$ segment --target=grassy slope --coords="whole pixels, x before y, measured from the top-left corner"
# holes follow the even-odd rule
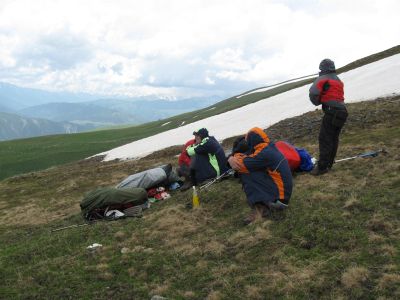
[[[210,116],[219,114],[278,94],[305,84],[309,84],[312,80],[306,80],[287,84],[264,92],[255,93],[239,98],[233,97],[220,102],[212,107],[216,109],[210,110],[207,108],[173,117],[163,120],[128,128],[98,131],[78,134],[49,136],[20,140],[0,142],[0,180],[14,175],[42,169],[61,164],[78,160],[154,134],[174,128],[178,127],[183,121],[187,124]],[[387,50],[364,58],[354,62],[338,70],[339,73],[345,71],[373,62],[392,55],[400,53],[400,45]],[[170,122],[167,126],[160,126],[166,122]]]
[[[0,240],[0,297],[27,299],[85,298],[90,299],[148,299],[155,294],[174,299],[213,299],[320,298],[374,299],[381,297],[391,299],[400,298],[399,205],[400,183],[400,107],[398,98],[349,105],[350,116],[342,136],[338,157],[344,157],[385,146],[389,153],[372,159],[359,159],[336,165],[333,172],[317,178],[306,174],[297,176],[290,209],[251,226],[243,227],[240,221],[248,211],[244,195],[237,181],[230,179],[214,185],[207,191],[199,193],[202,204],[200,210],[188,210],[183,206],[191,197],[190,193],[175,192],[170,200],[152,205],[143,218],[108,222],[52,233],[49,229],[81,222],[78,204],[84,193],[99,186],[115,185],[128,175],[165,162],[176,163],[177,147],[168,149],[138,161],[99,163],[93,160],[69,164],[39,172],[16,177],[0,182],[1,231]],[[267,131],[275,138],[284,138],[315,153],[317,148],[317,133],[321,116],[319,112],[314,112],[280,122]],[[95,242],[104,245],[99,251],[89,252],[86,247]]]

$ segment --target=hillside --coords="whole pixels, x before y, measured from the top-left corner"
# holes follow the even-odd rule
[[[75,133],[81,131],[92,129],[91,126],[75,124],[67,122],[56,122],[44,119],[38,118],[34,118],[24,117],[14,114],[10,113],[6,113],[0,112],[0,141],[4,140],[8,140],[18,138],[25,138],[33,136],[37,136],[55,134],[68,134]]]
[[[53,92],[36,89],[33,89],[20,87],[10,84],[4,82],[0,82],[0,105],[1,111],[6,111],[2,109],[7,109],[7,111],[15,111],[28,107],[57,101],[60,102],[78,102],[98,99],[99,96],[81,93],[61,92]]]
[[[244,228],[240,221],[248,212],[244,194],[236,179],[225,180],[200,193],[202,205],[199,210],[187,210],[184,205],[192,198],[190,193],[173,192],[170,199],[154,204],[141,219],[128,219],[112,222],[100,222],[93,225],[51,233],[50,229],[82,222],[79,212],[79,203],[84,193],[100,186],[113,186],[129,175],[168,162],[175,164],[179,147],[171,147],[139,160],[102,162],[92,159],[13,177],[0,182],[1,231],[0,242],[3,246],[0,250],[0,292],[6,298],[33,299],[79,298],[114,299],[150,299],[154,294],[173,299],[263,299],[267,298],[348,299],[395,299],[400,297],[400,234],[399,230],[400,158],[400,96],[349,105],[349,118],[341,137],[338,158],[345,157],[384,147],[388,153],[374,158],[353,160],[335,165],[332,172],[320,177],[300,174],[295,177],[295,188],[288,211]],[[317,138],[321,112],[315,111],[294,118],[284,120],[268,129],[267,133],[274,138],[285,139],[316,154],[318,145]],[[85,248],[94,243],[100,243],[104,247],[92,253]],[[226,140],[223,145],[230,149],[232,140]]]
[[[92,104],[84,103],[49,103],[30,107],[20,110],[19,113],[30,117],[42,118],[60,122],[64,121],[80,124],[92,125],[94,127],[106,126],[122,124],[136,124],[142,122],[141,118],[132,114],[127,110],[123,112]]]
[[[220,97],[215,96],[207,97],[187,98],[189,99],[173,100],[156,99],[149,97],[144,97],[121,100],[109,99],[105,99],[89,102],[92,104],[122,112],[130,112],[139,116],[145,122],[150,122],[189,112],[207,107],[217,102]]]
[[[241,97],[232,97],[206,108],[161,120],[128,128],[107,130],[60,136],[52,136],[6,142],[0,142],[0,179],[27,172],[44,169],[53,166],[78,160],[136,141],[178,128],[185,131],[175,132],[174,136],[189,136],[199,120],[206,120],[200,126],[210,126],[217,130],[223,130],[234,125],[237,132],[227,136],[228,137],[242,132],[241,122],[252,120],[238,110],[241,108],[246,109],[254,104],[261,108],[257,111],[264,111],[268,114],[256,114],[260,124],[251,124],[262,126],[271,125],[273,120],[278,121],[304,112],[313,109],[308,100],[308,92],[307,87],[309,80],[292,83],[289,83],[260,92],[251,93]],[[354,82],[352,87],[353,95],[346,90],[346,101],[359,101],[363,99],[372,99],[389,93],[400,92],[397,80],[400,68],[393,64],[372,72],[370,67],[375,62],[384,61],[391,58],[400,53],[400,45],[392,48],[361,59],[347,65],[342,70],[348,73],[348,80]],[[278,99],[283,99],[284,94],[300,87],[303,91],[298,90],[296,95],[292,94],[291,100],[300,102],[285,101],[286,108],[278,112],[272,110],[268,107],[263,108],[271,98]],[[222,127],[221,123],[208,125],[209,117],[219,118],[227,118]],[[154,146],[163,146],[158,141],[163,139],[163,143],[171,143],[172,139],[164,137],[151,145],[155,151]],[[240,119],[227,122],[229,115],[223,115],[227,112],[232,113]],[[363,79],[367,76],[372,82],[366,83]],[[352,75],[351,70],[358,73],[357,77]],[[381,90],[383,85],[385,89]],[[214,132],[217,136],[221,136]]]

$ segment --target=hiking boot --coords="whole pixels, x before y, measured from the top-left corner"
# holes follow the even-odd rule
[[[314,176],[319,176],[324,174],[328,172],[329,170],[328,168],[324,169],[320,169],[317,167],[316,167],[309,173]]]
[[[257,203],[249,214],[243,221],[244,225],[248,225],[256,221],[269,216],[269,209],[264,204],[258,203]]]
[[[186,181],[180,188],[180,191],[183,192],[191,188],[192,188],[192,183],[190,181]]]

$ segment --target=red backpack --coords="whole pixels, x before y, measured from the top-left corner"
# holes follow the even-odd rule
[[[290,169],[293,171],[297,169],[300,166],[301,160],[300,156],[294,146],[286,142],[282,141],[278,141],[274,144],[277,148],[287,160],[289,164]]]

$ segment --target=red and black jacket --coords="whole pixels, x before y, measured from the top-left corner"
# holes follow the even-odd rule
[[[178,158],[178,164],[179,166],[186,165],[189,167],[190,165],[191,159],[188,155],[186,151],[187,147],[191,146],[191,145],[195,144],[195,139],[190,139],[192,140],[187,141],[182,149],[181,153]]]
[[[323,105],[323,108],[327,106],[335,108],[344,108],[344,85],[343,83],[334,72],[321,74],[314,82],[309,91],[309,96],[312,103],[317,106],[321,104]]]

